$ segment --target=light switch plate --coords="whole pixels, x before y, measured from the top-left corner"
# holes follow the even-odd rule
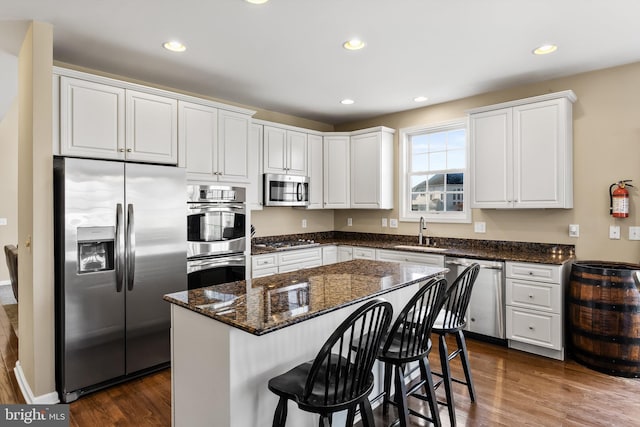
[[[609,229],[609,239],[620,239],[620,226],[610,226]]]
[[[397,228],[398,226],[398,220],[394,218],[392,218],[389,220],[389,224],[390,228]]]
[[[569,236],[572,237],[579,237],[579,225],[577,224],[570,224],[569,227]]]
[[[347,218],[347,226],[352,226],[353,224],[352,218]]]
[[[381,226],[383,227],[387,227],[387,220],[388,222],[387,218],[382,218],[381,222]]]
[[[307,219],[302,219],[302,228],[307,228]]]
[[[7,224],[7,218],[0,218],[0,226],[8,225]]]
[[[630,226],[629,229],[629,240],[640,240],[640,226]]]
[[[484,222],[474,222],[474,232],[479,233],[486,233],[486,223]]]

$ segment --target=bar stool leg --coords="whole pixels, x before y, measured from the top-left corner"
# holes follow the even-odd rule
[[[371,405],[368,399],[364,399],[360,404],[360,410],[362,422],[363,427],[375,427]]]
[[[406,385],[404,381],[404,375],[403,370],[401,366],[395,365],[394,373],[395,377],[394,381],[395,383],[395,391],[394,398],[398,410],[398,414],[401,427],[407,427],[409,424],[409,413],[407,403],[407,390]]]
[[[280,397],[274,416],[273,423],[273,427],[285,427],[287,415],[287,407],[288,399],[284,398],[285,397]]]
[[[422,378],[425,381],[426,393],[428,397],[428,403],[430,408],[432,421],[435,427],[439,427],[442,425],[439,414],[439,410],[435,392],[433,379],[428,358],[424,357],[426,358],[420,360],[419,363]]]
[[[439,351],[442,369],[442,373],[445,390],[450,421],[452,427],[456,426],[455,407],[454,398],[452,388],[451,373],[448,355],[448,350],[446,342],[446,334],[439,334]]]
[[[460,329],[456,335],[456,339],[458,346],[458,348],[462,350],[460,354],[461,360],[466,381],[470,396],[471,402],[475,402],[475,391],[472,378],[470,365],[469,363],[466,342],[462,331]]]
[[[390,395],[391,387],[392,366],[388,363],[384,363],[384,385],[383,408],[383,415],[388,415],[389,403],[391,400],[391,393]]]

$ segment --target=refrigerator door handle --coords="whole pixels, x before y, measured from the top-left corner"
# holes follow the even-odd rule
[[[123,223],[123,207],[121,203],[116,204],[116,221],[115,252],[116,283],[116,292],[122,292],[124,281],[124,242],[122,233]]]
[[[134,211],[133,204],[128,204],[127,209],[127,239],[128,243],[127,250],[127,287],[129,291],[133,290],[135,274],[135,234],[134,230],[135,226],[134,219]]]

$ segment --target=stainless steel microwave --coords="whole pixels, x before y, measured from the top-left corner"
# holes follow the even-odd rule
[[[265,206],[309,206],[309,177],[305,176],[273,174],[264,174],[264,197],[263,201]]]

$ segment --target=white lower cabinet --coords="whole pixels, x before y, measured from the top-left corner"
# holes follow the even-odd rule
[[[334,245],[322,246],[322,264],[325,265],[333,264],[338,262],[338,253],[337,246]]]
[[[341,262],[353,260],[353,247],[351,246],[338,246],[337,250],[338,252],[338,262]]]
[[[269,253],[271,254],[255,255],[251,256],[252,264],[252,276],[253,278],[269,276],[278,273],[278,263],[277,254],[273,253]]]
[[[252,256],[252,278],[263,277],[279,273],[283,273],[295,271],[306,268],[317,267],[323,265],[323,252],[321,246],[308,249],[290,250],[273,253]]]
[[[568,271],[570,264],[553,265],[528,263],[506,262],[506,336],[509,343],[509,347],[557,359],[564,360],[564,288]]]
[[[376,258],[376,251],[374,248],[358,247],[353,247],[353,259],[362,259],[375,260]]]

